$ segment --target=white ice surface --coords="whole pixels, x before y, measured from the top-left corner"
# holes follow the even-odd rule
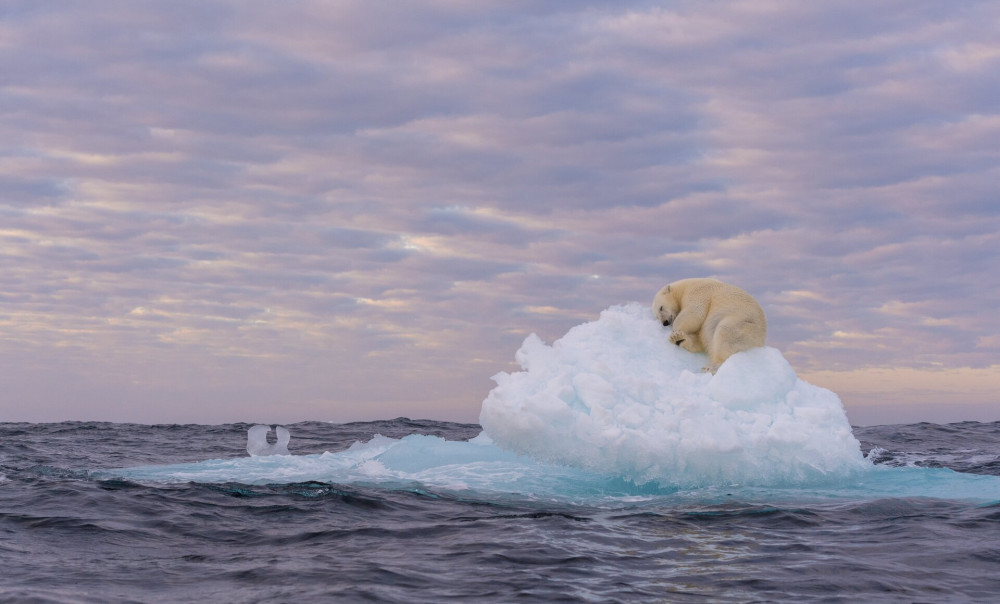
[[[276,443],[269,443],[267,440],[267,435],[272,429],[266,425],[254,425],[248,430],[247,449],[248,454],[252,456],[285,455],[289,455],[288,446],[290,439],[290,433],[284,426],[276,426],[274,430],[276,437]]]
[[[515,354],[524,371],[495,375],[496,385],[482,405],[480,423],[496,445],[537,459],[625,477],[638,483],[650,482],[693,487],[720,484],[767,485],[800,484],[868,469],[838,396],[801,380],[776,348],[759,348],[734,355],[721,366],[716,375],[699,372],[706,359],[669,343],[669,329],[661,327],[646,307],[635,303],[606,309],[598,320],[577,326],[550,346],[532,334]]]

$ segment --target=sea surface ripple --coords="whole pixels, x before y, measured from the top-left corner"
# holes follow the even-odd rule
[[[72,422],[53,424],[0,424],[0,602],[86,602],[477,601],[724,602],[781,601],[906,602],[995,602],[1000,596],[1000,503],[975,503],[923,497],[765,502],[739,500],[585,504],[456,495],[423,488],[385,488],[318,482],[258,485],[236,482],[155,484],[95,476],[94,469],[195,462],[244,456],[248,425],[146,425]],[[1000,476],[1000,422],[855,427],[863,451],[877,465],[948,468],[964,473]],[[424,434],[465,441],[480,433],[479,425],[401,419],[345,424],[311,422],[288,425],[295,456],[343,450],[378,434],[392,438]]]

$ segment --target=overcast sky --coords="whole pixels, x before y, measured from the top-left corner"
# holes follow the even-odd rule
[[[742,286],[760,299],[769,319],[768,344],[780,349],[804,379],[837,391],[855,424],[1000,419],[1000,2],[974,0],[679,2],[493,1],[61,1],[4,0],[0,16],[0,421],[96,420],[181,423],[418,418],[475,421],[496,372],[517,369],[513,354],[531,331],[550,342],[612,304],[649,300],[663,284],[680,278],[709,275]]]

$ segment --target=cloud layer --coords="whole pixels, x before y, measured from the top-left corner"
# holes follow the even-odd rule
[[[879,370],[885,376],[969,371],[1000,386],[1000,285],[995,274],[1000,248],[1000,8],[989,2],[677,3],[519,2],[176,2],[151,5],[100,0],[93,2],[8,3],[0,17],[0,303],[0,407],[5,418],[33,420],[262,421],[374,419],[402,415],[474,420],[495,372],[509,369],[515,348],[530,331],[550,340],[611,304],[648,299],[666,281],[702,274],[737,283],[758,296],[769,316],[770,339],[801,372],[823,373],[834,390],[856,371]],[[847,403],[906,402],[891,393],[854,389]]]

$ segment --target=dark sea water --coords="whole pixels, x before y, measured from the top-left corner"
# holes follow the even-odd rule
[[[154,426],[104,423],[0,424],[0,602],[278,602],[375,601],[398,602],[482,601],[705,602],[1000,602],[1000,502],[917,497],[777,498],[741,498],[739,491],[715,499],[644,497],[574,501],[497,496],[493,491],[435,489],[422,484],[309,481],[157,481],[131,479],[101,470],[246,458],[247,424]],[[1000,422],[855,428],[863,452],[879,465],[950,469],[963,473],[1000,476]],[[392,438],[425,433],[453,441],[469,440],[481,431],[477,425],[400,420],[346,424],[292,423],[290,451],[305,463],[323,463],[325,451],[340,452],[377,434]],[[465,460],[460,470],[474,474],[478,462]]]

